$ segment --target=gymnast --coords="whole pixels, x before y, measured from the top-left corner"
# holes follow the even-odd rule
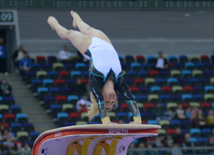
[[[77,13],[73,11],[69,12],[73,18],[73,27],[78,29],[81,31],[72,30],[68,30],[59,24],[55,17],[50,16],[47,21],[53,30],[56,31],[59,36],[60,37],[65,40],[69,40],[79,51],[83,55],[87,58],[91,60],[91,64],[89,70],[89,83],[91,90],[90,96],[92,104],[88,107],[88,116],[90,121],[93,120],[94,116],[99,113],[103,124],[114,124],[107,115],[106,111],[109,111],[117,107],[117,99],[116,94],[114,90],[119,91],[124,97],[127,104],[129,108],[133,114],[133,118],[134,122],[130,122],[130,124],[141,124],[141,117],[140,112],[128,86],[125,82],[120,63],[118,55],[111,42],[109,38],[101,31],[97,29],[91,27],[83,21]]]

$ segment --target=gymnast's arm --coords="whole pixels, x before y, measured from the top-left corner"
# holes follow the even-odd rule
[[[104,99],[102,93],[102,80],[104,79],[95,75],[91,72],[90,71],[89,78],[89,84],[92,92],[97,102],[100,115],[101,119],[101,122],[102,120],[103,124],[107,124],[110,123],[110,119],[107,116],[105,104]]]
[[[115,89],[119,91],[125,98],[126,102],[127,103],[129,108],[133,114],[134,115],[134,120],[136,122],[141,124],[141,119],[141,117],[139,109],[137,106],[136,102],[133,97],[131,92],[127,84],[125,83],[124,78],[122,75],[121,77],[119,77],[116,84],[115,85]],[[140,120],[136,121],[138,120],[135,120],[137,118],[139,118]]]

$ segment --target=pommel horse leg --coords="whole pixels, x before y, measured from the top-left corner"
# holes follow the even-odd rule
[[[135,139],[143,137],[154,136],[158,136],[158,131],[161,127],[157,125],[133,124],[134,125],[124,124],[116,124],[112,125],[104,124],[98,124],[96,125],[86,125],[74,126],[59,128],[47,131],[43,133],[38,137],[34,143],[32,154],[35,155],[95,155],[127,155],[128,147],[131,142]]]

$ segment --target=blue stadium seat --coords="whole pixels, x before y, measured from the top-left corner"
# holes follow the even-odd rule
[[[87,68],[87,67],[85,63],[81,62],[77,62],[75,65],[75,69],[80,71],[84,71],[85,70],[86,72]]]
[[[117,120],[122,120],[126,121],[127,120],[127,116],[128,116],[126,112],[117,112],[116,115]]]
[[[59,77],[59,73],[56,71],[48,71],[48,77],[52,79],[57,79]]]
[[[20,113],[21,113],[21,109],[20,105],[10,105],[10,111],[15,114]]]
[[[142,103],[146,103],[147,101],[147,95],[137,95],[137,101]]]
[[[179,57],[180,63],[185,63],[189,61],[187,56],[185,55],[180,55]]]
[[[194,137],[199,138],[201,135],[201,129],[197,128],[191,128],[190,131],[191,137]]]
[[[137,72],[135,71],[127,71],[127,77],[131,79],[137,78],[138,76]]]
[[[133,55],[126,55],[125,57],[126,63],[128,63],[129,64],[134,62],[135,60]]]
[[[190,94],[182,94],[181,98],[182,96],[182,101],[185,102],[191,102],[193,98],[194,97]]]
[[[192,76],[192,72],[189,70],[182,70],[181,75],[182,73],[182,78],[191,78]]]
[[[197,102],[203,102],[204,98],[205,97],[201,94],[194,94],[193,96],[193,100]]]
[[[170,101],[170,96],[166,94],[161,94],[160,96],[159,94],[159,99],[161,103],[166,103]]]
[[[144,71],[144,69],[142,72],[142,70],[138,72],[139,78],[144,78],[148,77],[148,71]]]
[[[57,119],[59,122],[61,118],[69,118],[69,117],[68,113],[62,112],[58,113],[57,114]]]
[[[153,55],[147,55],[146,57],[147,63],[153,64],[154,62],[155,64],[156,59],[157,58]]]
[[[79,77],[79,79],[82,75],[81,71],[71,71],[70,74],[71,74],[71,78],[75,78]]]
[[[175,63],[174,67],[175,65],[175,69],[180,70],[184,70],[185,68],[184,64],[182,63]]]
[[[210,128],[203,128],[202,131],[202,136],[207,137],[208,137],[208,138],[212,136],[212,129]]]
[[[189,85],[189,83],[188,79],[184,78],[179,78],[178,81],[179,85],[184,86]]]
[[[141,64],[137,62],[134,62],[130,64],[131,70],[138,71],[142,70],[142,65]]]
[[[212,109],[214,109],[214,102],[212,102]]]
[[[169,86],[173,86],[178,84],[178,80],[175,78],[168,78],[167,81],[167,85]]]
[[[29,133],[30,139],[31,141],[35,141],[36,139],[40,134],[41,133],[33,131]]]
[[[169,78],[170,76],[170,71],[166,70],[162,70],[162,72],[161,70],[159,76],[162,78]]]
[[[43,86],[45,87],[49,87],[54,86],[54,80],[52,79],[43,79]]]
[[[128,112],[128,120],[132,120],[133,116],[133,113],[132,112]]]
[[[169,55],[168,58],[168,62],[173,63],[174,63],[174,64],[178,62],[177,56],[173,55]]]
[[[174,128],[181,128],[182,124],[181,120],[171,120],[171,127]]]
[[[158,121],[154,120],[149,120],[148,119],[147,124],[158,125]]]
[[[16,122],[23,124],[23,123],[27,123],[28,121],[28,119],[27,114],[23,113],[17,113],[16,116]]]
[[[193,137],[191,137],[190,136],[189,141],[193,143],[197,143],[198,142],[197,138]]]
[[[208,69],[207,68],[205,63],[197,63],[196,65],[197,69],[202,70]]]
[[[195,63],[191,62],[186,62],[185,65],[185,69],[188,70],[193,70],[197,67],[195,67]]]
[[[78,99],[79,101],[79,97],[76,95],[69,95],[67,98],[68,102],[70,103],[71,102],[75,102],[75,104]]]
[[[148,71],[152,69],[152,64],[148,63],[144,64],[143,62],[142,66],[143,70]]]
[[[189,80],[189,84],[194,87],[196,86],[200,86],[200,84],[199,79],[195,78],[190,78]]]
[[[209,144],[209,139],[206,137],[200,137],[199,136],[198,141],[199,146],[208,146]]]
[[[150,88],[150,92],[153,94],[160,94],[161,92],[161,87],[157,86],[151,86]]]
[[[205,86],[204,89],[205,93],[214,93],[214,86]]]
[[[156,81],[157,85],[161,87],[161,86],[165,86],[167,83],[166,79],[162,78],[157,78]]]

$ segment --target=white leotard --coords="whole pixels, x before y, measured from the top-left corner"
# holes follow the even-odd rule
[[[122,70],[119,58],[117,53],[112,44],[109,43],[97,37],[93,37],[92,40],[92,42],[88,48],[89,52],[90,52],[93,65],[96,70],[100,72],[104,75],[104,78],[106,78],[107,74],[108,74],[111,68],[115,75],[117,77]]]

